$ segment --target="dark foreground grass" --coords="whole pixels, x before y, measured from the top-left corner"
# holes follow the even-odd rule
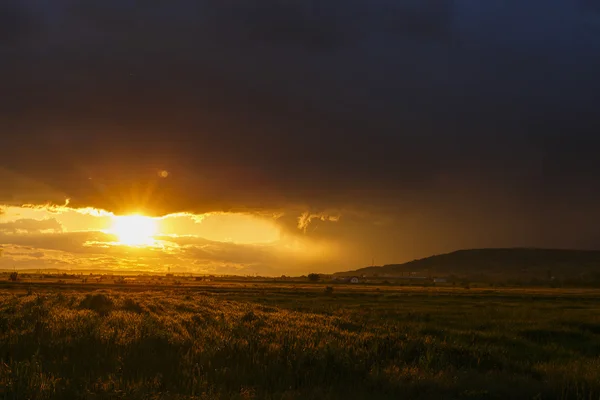
[[[334,294],[307,290],[256,287],[245,289],[200,292],[196,290],[133,292],[103,290],[92,292],[38,290],[28,294],[0,291],[0,398],[7,399],[252,399],[600,399],[600,298],[592,294],[505,292],[474,293],[464,290],[451,293],[358,290],[346,291],[336,286]]]

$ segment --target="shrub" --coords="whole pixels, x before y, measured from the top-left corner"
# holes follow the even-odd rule
[[[14,281],[13,282],[18,280],[19,279],[18,274],[18,272],[12,272],[9,277],[10,281]]]
[[[331,286],[327,286],[324,291],[327,294],[332,294],[334,290],[335,289]]]
[[[308,280],[312,282],[316,282],[320,280],[320,278],[319,274],[314,273],[310,273],[308,276]]]
[[[123,310],[133,312],[138,314],[143,312],[143,309],[140,304],[131,298],[127,298],[123,303],[122,308]]]
[[[112,309],[114,304],[111,298],[103,294],[88,294],[80,303],[79,307],[82,309],[88,309],[96,312],[101,315],[107,315]]]
[[[257,319],[259,319],[258,318],[253,311],[250,311],[248,312],[242,316],[241,321],[244,322],[251,322]]]

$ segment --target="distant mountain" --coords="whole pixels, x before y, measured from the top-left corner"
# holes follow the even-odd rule
[[[402,264],[395,264],[367,267],[352,271],[335,273],[336,276],[364,275],[368,276],[393,277],[416,275],[429,277],[433,276],[484,277],[502,279],[553,279],[584,278],[588,276],[600,280],[600,251],[523,248],[490,248],[486,249],[477,249],[461,250],[450,253],[438,255],[416,260]]]

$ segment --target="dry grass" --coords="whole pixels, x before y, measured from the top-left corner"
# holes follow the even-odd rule
[[[405,399],[600,399],[600,299],[591,293],[560,292],[456,292],[369,290],[335,288],[334,292],[265,286],[204,291],[192,290],[133,292],[103,290],[94,292],[34,290],[31,294],[0,293],[0,398],[11,399],[126,399]]]

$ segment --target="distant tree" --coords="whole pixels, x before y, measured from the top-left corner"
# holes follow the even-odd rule
[[[321,279],[320,278],[319,274],[314,273],[310,273],[308,276],[309,281],[313,282],[317,282]]]
[[[11,274],[10,272],[9,279],[13,282],[18,280],[18,272],[12,272]]]

